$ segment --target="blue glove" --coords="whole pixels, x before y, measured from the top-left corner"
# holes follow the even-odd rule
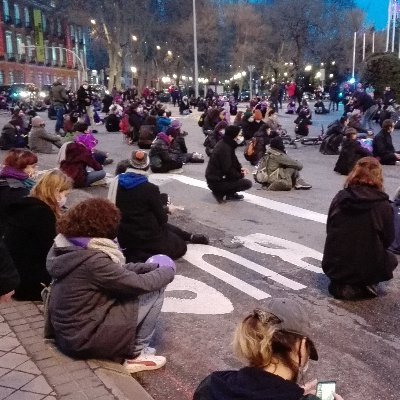
[[[169,257],[165,255],[159,254],[160,255],[155,255],[149,258],[145,263],[149,263],[158,264],[159,268],[170,268],[174,270],[175,273],[176,271],[176,266],[174,261]]]

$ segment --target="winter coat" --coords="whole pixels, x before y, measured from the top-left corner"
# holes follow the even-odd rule
[[[83,86],[79,86],[81,87],[77,90],[77,102],[81,111],[86,112],[86,107],[91,105],[92,101],[92,91],[90,86],[89,85],[88,89],[84,89]]]
[[[140,128],[142,125],[144,121],[144,118],[139,114],[135,111],[133,111],[128,115],[129,125],[132,127],[133,131],[133,137],[136,141],[139,137],[139,134]]]
[[[304,167],[300,162],[289,157],[286,153],[276,149],[268,148],[263,160],[266,164],[266,172],[268,176],[268,181],[264,183],[273,184],[271,183],[280,182],[286,186],[287,190],[291,190],[294,184],[292,177],[293,177],[293,170],[299,171]]]
[[[68,101],[69,99],[64,86],[59,82],[55,82],[52,86],[50,90],[50,99],[53,106],[61,106],[65,105]]]
[[[278,376],[255,367],[246,367],[238,371],[220,371],[214,372],[202,381],[194,393],[193,400],[276,400],[318,400],[315,396],[309,395],[304,398],[304,389],[295,383],[284,379]]]
[[[373,138],[373,156],[379,158],[381,164],[390,165],[395,165],[397,159],[395,154],[395,150],[392,142],[392,138],[390,133],[386,133],[382,130]]]
[[[37,153],[52,154],[52,145],[54,145],[59,149],[62,145],[62,141],[60,137],[56,135],[47,133],[44,127],[32,127],[28,138],[29,147],[31,151]]]
[[[172,159],[178,162],[188,163],[193,153],[191,153],[189,155],[185,140],[185,138],[180,134],[174,138],[169,147],[169,151]]]
[[[159,268],[154,264],[131,264],[122,265],[114,263],[108,255],[100,251],[80,248],[76,246],[58,247],[54,245],[49,252],[47,260],[47,269],[53,280],[49,309],[52,323],[54,328],[56,343],[63,352],[73,357],[84,358],[112,358],[121,357],[128,358],[132,357],[136,333],[138,314],[138,296],[147,293],[162,289],[173,280],[174,274],[173,270],[169,268]]]
[[[255,150],[253,159],[251,162],[252,165],[257,165],[257,164],[262,158],[265,154],[267,145],[269,145],[270,139],[268,135],[265,131],[265,129],[260,129],[254,134],[255,144]]]
[[[47,204],[36,198],[30,197],[26,197],[10,205],[7,209],[7,220],[4,241],[8,249],[21,278],[20,284],[16,290],[15,297],[20,300],[27,300],[34,301],[41,300],[42,282],[47,286],[50,282],[50,277],[46,269],[46,260],[47,254],[51,247],[56,234],[56,218],[53,212]]]
[[[244,118],[242,121],[242,130],[244,138],[247,140],[251,139],[254,135],[261,127],[265,123],[262,121],[254,121],[256,120],[251,121],[250,122],[248,118]]]
[[[139,148],[144,149],[150,149],[151,145],[154,140],[156,136],[155,133],[156,127],[153,125],[143,125],[140,127],[138,143]]]
[[[169,118],[161,116],[158,116],[156,120],[156,132],[158,133],[162,132],[166,132],[167,128],[171,125],[172,120]]]
[[[334,168],[334,171],[339,173],[345,175],[349,174],[358,160],[363,157],[371,156],[370,152],[362,146],[358,140],[345,139],[342,143],[341,151],[340,152],[339,157]]]
[[[120,119],[117,115],[113,114],[110,114],[106,119],[105,124],[106,130],[109,132],[119,132],[119,127]]]
[[[13,148],[21,147],[25,147],[26,144],[24,138],[20,134],[17,128],[9,122],[4,125],[4,126],[1,132],[0,137],[0,150],[9,150]]]
[[[0,235],[0,297],[16,289],[20,281],[18,273],[15,267],[12,259]]]
[[[237,146],[236,142],[231,137],[225,136],[216,145],[211,155],[206,169],[205,176],[208,184],[223,181],[236,181],[242,178],[241,165],[235,153],[235,150]]]
[[[391,251],[396,254],[400,254],[400,198],[398,195],[394,200],[392,204],[394,219],[395,237],[389,249]]]
[[[217,143],[223,138],[223,134],[219,131],[216,129],[212,130],[214,131],[210,131],[205,140],[203,144],[205,147],[206,154],[210,157]]]
[[[151,167],[160,168],[164,162],[167,162],[173,160],[169,150],[168,136],[163,133],[159,133],[156,138],[151,145],[150,152],[149,151],[150,165]]]
[[[371,187],[365,186],[352,186],[339,192],[332,201],[328,214],[327,227],[327,235],[322,263],[323,270],[332,282],[339,284],[357,285],[364,286],[374,284],[392,279],[394,270],[398,262],[395,256],[387,250],[394,239],[394,232],[393,211],[387,194]]]
[[[28,195],[30,191],[24,186],[22,181],[12,178],[0,178],[0,238],[4,232],[5,226],[6,217],[7,213],[6,210],[9,205],[19,200]]]
[[[92,154],[84,145],[77,143],[69,143],[66,148],[65,159],[61,161],[60,168],[66,175],[73,179],[75,188],[84,187],[86,186],[87,167],[93,168],[93,170],[98,171],[102,170],[102,166],[94,159]]]

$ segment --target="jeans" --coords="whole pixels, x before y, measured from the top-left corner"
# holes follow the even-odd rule
[[[58,132],[63,128],[64,121],[63,117],[64,115],[65,109],[63,105],[55,105],[54,108],[57,118],[55,127],[55,131]]]
[[[104,178],[105,178],[106,174],[107,173],[103,170],[99,170],[101,171],[92,171],[87,173],[86,180],[86,185],[87,187],[91,185],[91,184]]]
[[[368,129],[372,130],[373,129],[371,123],[372,118],[378,107],[377,105],[374,105],[372,106],[366,110],[365,111],[363,117],[362,126],[365,130],[367,127],[368,124]]]
[[[223,196],[227,195],[229,196],[241,191],[247,190],[252,187],[252,181],[243,178],[236,181],[227,181],[211,182],[207,182],[209,187],[211,191],[219,195]]]
[[[164,289],[151,292],[138,296],[139,304],[137,326],[134,348],[132,358],[139,356],[142,351],[147,347],[149,347],[150,343],[155,331],[155,327],[161,311],[164,299]]]

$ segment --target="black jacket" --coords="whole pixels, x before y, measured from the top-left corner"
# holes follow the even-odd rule
[[[387,194],[376,189],[366,186],[353,186],[339,192],[332,201],[328,215],[327,228],[327,235],[322,263],[323,272],[334,282],[340,284],[358,285],[365,286],[393,279],[393,271],[398,263],[396,257],[387,250],[394,238],[394,230],[393,211]]]
[[[235,150],[237,146],[236,142],[231,137],[224,136],[216,145],[211,155],[205,174],[207,182],[217,182],[225,180],[228,181],[236,181],[242,178],[241,168],[242,167],[235,153]]]
[[[0,296],[4,295],[16,289],[19,284],[19,276],[12,259],[3,241],[0,236]]]
[[[92,90],[90,86],[89,85],[88,89],[84,89],[83,86],[79,86],[81,87],[77,90],[77,100],[79,107],[82,111],[86,111],[86,106],[90,106],[92,101]]]
[[[16,147],[25,147],[23,146],[22,145],[22,140],[17,128],[9,122],[4,125],[4,126],[1,132],[0,137],[0,149],[4,150],[8,150],[13,148]]]
[[[373,154],[375,157],[379,157],[381,164],[390,165],[394,165],[397,159],[395,154],[395,150],[392,142],[392,138],[390,133],[386,133],[381,130],[373,139]]]
[[[119,227],[118,238],[121,248],[129,248],[133,243],[137,248],[139,243],[145,243],[149,241],[157,241],[161,239],[162,233],[162,227],[168,222],[168,215],[163,203],[159,187],[149,182],[145,182],[131,189],[126,189],[118,185],[116,200],[116,204],[122,214],[122,219]]]
[[[357,140],[353,140],[345,139],[342,143],[341,151],[340,152],[339,157],[333,170],[343,175],[347,175],[351,171],[358,160],[363,157],[371,156],[371,154],[368,150],[361,146],[360,142]]]
[[[313,400],[317,400],[315,396],[310,396],[304,397],[304,389],[299,386],[295,383],[288,381],[276,375],[266,372],[261,369],[253,367],[247,367],[237,371],[222,371],[214,372],[202,381],[194,393],[193,400],[299,400],[304,399]]]
[[[56,234],[56,219],[54,214],[50,207],[41,200],[31,197],[26,197],[15,203],[10,205],[7,209],[7,224],[4,237],[4,241],[8,249],[21,278],[21,282],[16,291],[15,297],[21,300],[41,300],[40,292],[43,288],[40,283],[50,284],[50,277],[46,269],[46,256],[52,245]]]

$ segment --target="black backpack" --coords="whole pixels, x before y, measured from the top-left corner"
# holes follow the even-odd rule
[[[198,121],[198,125],[199,127],[203,127],[205,118],[207,114],[207,112],[204,112],[200,117]]]

